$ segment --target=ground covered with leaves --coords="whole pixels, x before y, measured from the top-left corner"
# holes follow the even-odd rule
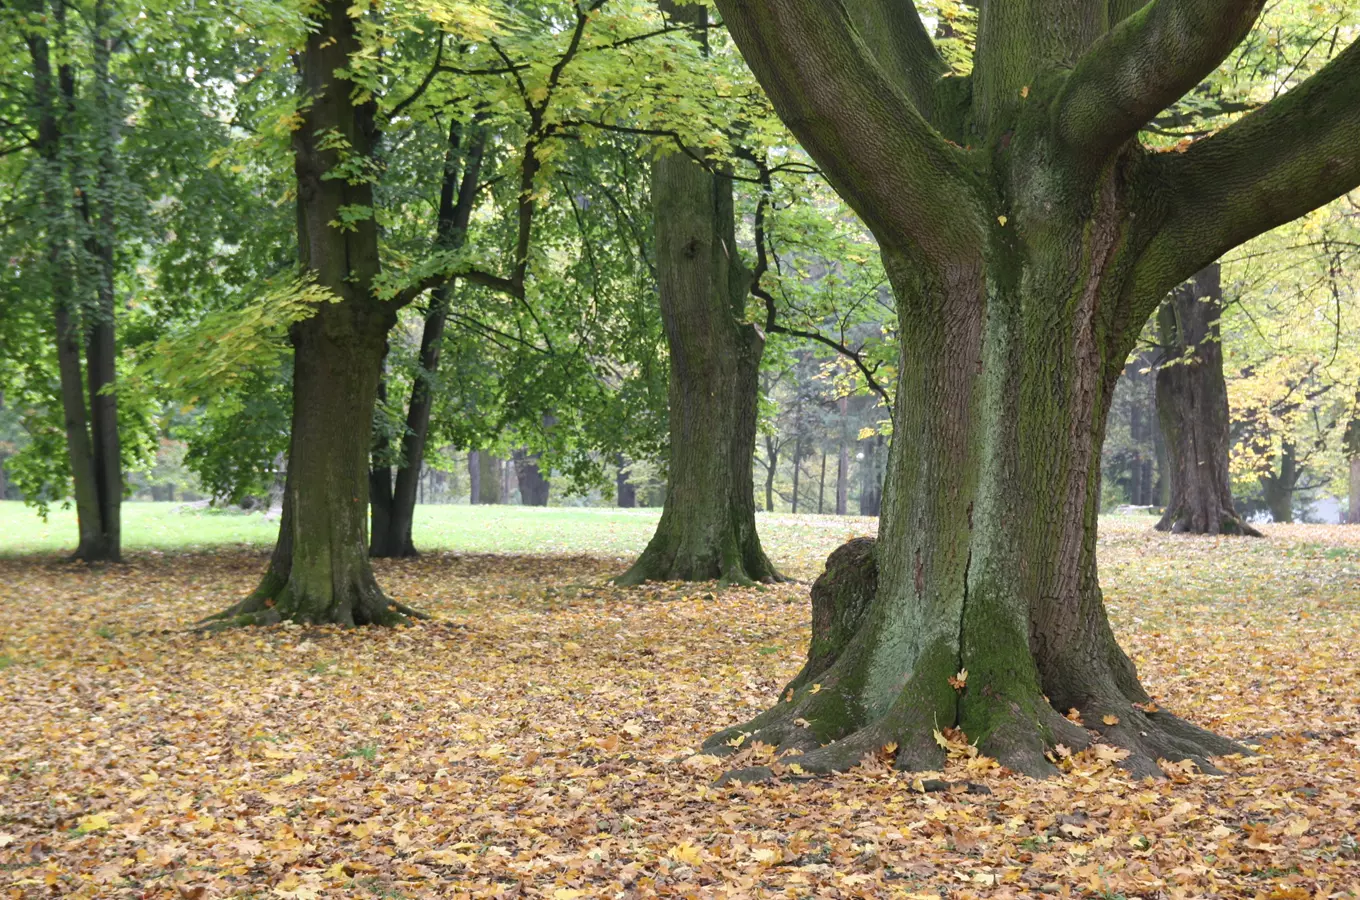
[[[1229,777],[1208,777],[1168,764],[1166,781],[1132,783],[1104,746],[1061,759],[1064,776],[1041,783],[1008,774],[959,747],[941,777],[961,789],[922,793],[929,777],[897,773],[880,757],[843,776],[807,780],[789,767],[775,784],[715,788],[712,780],[733,762],[692,754],[705,735],[757,713],[801,663],[808,632],[807,584],[743,590],[693,586],[607,587],[620,558],[434,554],[377,567],[391,595],[435,614],[433,621],[394,631],[277,627],[199,636],[182,628],[247,592],[265,562],[259,552],[132,556],[130,564],[94,571],[49,557],[0,559],[0,704],[0,897],[539,897],[557,900],[585,897],[1236,897],[1278,900],[1360,896],[1360,528],[1273,527],[1265,540],[1154,536],[1143,519],[1103,524],[1101,571],[1118,632],[1159,705],[1260,748],[1259,756],[1221,761]],[[771,555],[801,579],[816,576],[813,556],[846,534],[788,528]],[[736,764],[760,762],[769,749],[754,746]]]

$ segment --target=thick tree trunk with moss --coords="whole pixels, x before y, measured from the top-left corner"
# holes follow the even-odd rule
[[[719,580],[735,583],[778,581],[779,576],[762,549],[756,529],[752,467],[757,423],[757,379],[764,338],[755,326],[739,322],[748,288],[746,272],[740,267],[732,234],[731,183],[680,154],[671,154],[653,163],[652,197],[655,208],[657,261],[663,319],[671,358],[669,394],[670,467],[666,498],[657,531],[639,559],[618,581],[627,585],[652,580]]]
[[[672,580],[696,581],[715,579],[730,583],[773,582],[781,578],[763,551],[756,528],[752,464],[756,439],[759,367],[765,336],[753,325],[742,322],[751,280],[736,248],[732,182],[710,172],[686,156],[675,152],[653,162],[651,183],[660,304],[670,357],[669,406],[670,463],[666,497],[657,530],[637,562],[616,580],[622,584]],[[707,11],[699,4],[679,5],[663,0],[660,6],[671,20],[689,27],[701,45],[706,43]]]
[[[1305,84],[1179,153],[1148,152],[1136,141],[1140,127],[1211,73],[1243,37],[1260,11],[1260,0],[1153,0],[1146,4],[983,3],[970,78],[940,77],[947,69],[911,5],[883,0],[716,0],[734,39],[784,121],[877,237],[897,302],[902,353],[872,603],[829,667],[751,722],[716,734],[707,745],[721,751],[742,734],[793,752],[805,771],[841,770],[893,743],[899,768],[937,768],[944,760],[933,731],[951,724],[1010,769],[1038,775],[1055,771],[1045,754],[1060,742],[1076,749],[1098,736],[1129,751],[1123,764],[1137,776],[1159,774],[1158,759],[1196,759],[1243,749],[1154,707],[1109,626],[1097,579],[1095,557],[1101,445],[1114,386],[1144,323],[1168,291],[1234,246],[1360,185],[1359,47],[1352,46]]]
[[[367,551],[371,425],[388,329],[395,323],[395,309],[372,294],[379,267],[377,226],[372,216],[340,229],[341,210],[372,209],[372,185],[364,180],[332,177],[344,159],[371,159],[377,139],[372,101],[356,105],[353,85],[342,76],[359,44],[355,24],[344,1],[330,0],[317,10],[317,29],[309,35],[301,60],[303,121],[293,133],[301,259],[318,284],[336,294],[337,302],[319,304],[317,314],[293,326],[290,335],[294,350],[294,405],[280,539],[269,570],[253,595],[212,619],[213,627],[286,621],[348,625],[397,624],[415,613],[385,597],[373,574]]]
[[[541,471],[539,463],[542,455],[537,453],[531,454],[523,448],[512,451],[512,456],[516,480],[520,493],[521,505],[530,506],[547,506],[551,487],[550,481]]]
[[[1360,524],[1360,417],[1353,417],[1348,425],[1345,441],[1345,453],[1349,463],[1349,487],[1348,508],[1346,520],[1347,524]],[[1360,405],[1360,396],[1356,400]]]
[[[1163,355],[1156,377],[1157,411],[1170,466],[1170,501],[1156,526],[1157,530],[1201,534],[1232,534],[1260,536],[1259,532],[1236,513],[1230,487],[1229,459],[1230,443],[1229,409],[1218,321],[1223,311],[1220,264],[1214,263],[1174,290],[1158,310],[1158,326]]]

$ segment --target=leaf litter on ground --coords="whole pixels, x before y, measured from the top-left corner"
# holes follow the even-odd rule
[[[432,622],[392,631],[279,626],[199,636],[182,628],[249,590],[265,562],[260,552],[134,556],[129,564],[95,570],[46,558],[0,560],[6,618],[0,628],[0,897],[276,898],[367,897],[871,897],[1332,898],[1357,896],[1360,858],[1360,529],[1276,525],[1265,540],[1162,536],[1140,519],[1102,521],[1100,561],[1111,618],[1159,705],[1260,748],[1259,756],[1223,760],[1224,779],[1168,763],[1166,781],[1132,783],[1111,747],[1056,754],[1064,774],[1042,783],[1008,774],[977,753],[953,752],[944,773],[895,773],[883,754],[840,776],[806,779],[790,764],[775,783],[717,788],[712,782],[728,766],[768,761],[770,747],[743,747],[736,762],[693,753],[707,734],[759,712],[801,665],[809,619],[806,583],[745,589],[703,584],[613,588],[619,558],[433,554],[376,566],[389,594],[435,614]],[[824,535],[786,527],[771,554],[801,579],[814,578]]]

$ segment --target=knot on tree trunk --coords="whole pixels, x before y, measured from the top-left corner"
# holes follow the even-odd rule
[[[853,538],[832,552],[826,562],[825,569],[811,587],[812,631],[807,660],[803,668],[784,690],[795,689],[829,669],[856,633],[875,596],[878,581],[875,555],[876,539],[868,537]]]

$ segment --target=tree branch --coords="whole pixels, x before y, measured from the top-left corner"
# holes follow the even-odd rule
[[[828,180],[884,244],[918,252],[939,269],[977,266],[990,217],[982,207],[980,193],[966,169],[966,152],[943,139],[880,69],[841,3],[818,0],[717,0],[735,41],[783,120],[816,161]]]
[[[1150,290],[1161,294],[1224,253],[1258,235],[1312,211],[1360,186],[1360,44],[1358,40],[1305,82],[1214,135],[1191,144],[1185,152],[1153,155],[1146,177],[1159,186],[1169,206],[1168,214],[1135,271],[1135,292],[1145,297]]]
[[[922,22],[913,0],[842,0],[860,36],[883,72],[914,104],[923,117],[929,120],[933,116],[934,84],[950,70]]]
[[[1262,10],[1264,0],[1154,0],[1115,26],[1087,49],[1068,78],[1058,98],[1056,107],[1060,134],[1069,145],[1101,161],[1136,134],[1152,118],[1192,89],[1214,70],[1243,39]]]

